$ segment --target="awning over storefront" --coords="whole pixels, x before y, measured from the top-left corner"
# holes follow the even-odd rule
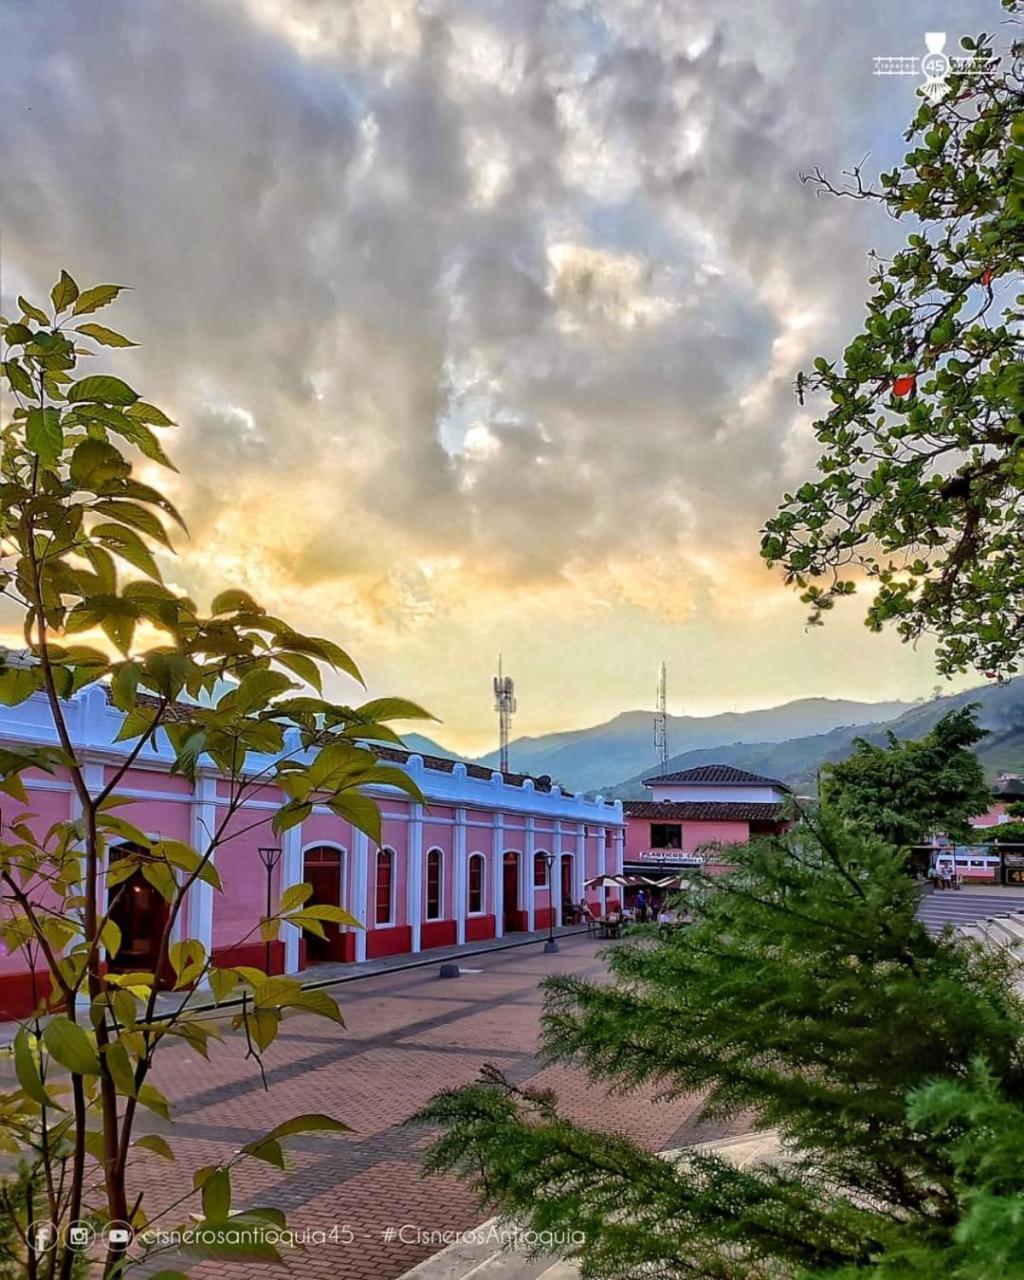
[[[585,888],[590,889],[609,887],[647,887],[656,888],[666,891],[676,891],[690,888],[691,882],[678,875],[652,875],[628,872],[618,875],[601,875],[585,882]]]

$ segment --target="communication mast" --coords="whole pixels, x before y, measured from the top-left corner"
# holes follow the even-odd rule
[[[654,745],[660,766],[665,766],[669,759],[669,744],[667,706],[667,672],[666,665],[663,661],[660,666],[657,691],[656,710],[654,720]]]
[[[500,736],[499,757],[499,769],[503,774],[509,771],[509,742],[511,719],[517,707],[514,691],[514,683],[512,677],[502,675],[502,657],[499,653],[498,674],[493,681],[495,700],[495,709],[499,715],[499,732]]]

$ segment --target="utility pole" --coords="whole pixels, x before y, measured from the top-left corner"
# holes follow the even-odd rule
[[[495,698],[495,709],[499,715],[499,769],[503,774],[509,771],[509,743],[511,719],[517,707],[514,691],[514,683],[511,677],[502,675],[502,655],[499,653],[498,666],[498,675],[494,678],[493,687]]]
[[[665,766],[670,758],[667,709],[667,670],[666,665],[663,661],[660,666],[657,691],[656,708],[654,720],[654,744],[659,764]]]

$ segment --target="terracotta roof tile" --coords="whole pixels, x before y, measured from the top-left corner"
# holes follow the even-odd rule
[[[623,801],[623,809],[626,817],[659,821],[725,821],[774,822],[782,820],[783,804],[712,801],[645,801]]]
[[[644,785],[679,784],[683,785],[698,784],[722,784],[740,786],[772,786],[789,793],[791,789],[784,783],[779,780],[752,773],[729,765],[712,764],[643,779]]]

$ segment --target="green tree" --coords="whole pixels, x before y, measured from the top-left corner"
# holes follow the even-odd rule
[[[1024,1274],[1024,1230],[1019,1213],[1024,1177],[1018,1146],[1024,1126],[1024,1012],[1005,960],[955,936],[932,938],[915,918],[918,895],[893,846],[810,814],[789,836],[733,848],[733,873],[704,885],[694,904],[694,924],[669,940],[637,939],[610,950],[611,983],[558,975],[547,980],[542,1049],[549,1062],[578,1064],[592,1080],[626,1092],[645,1084],[669,1096],[702,1091],[704,1118],[778,1129],[787,1160],[737,1169],[716,1155],[692,1152],[673,1163],[641,1150],[625,1136],[590,1130],[561,1115],[551,1094],[516,1088],[491,1068],[477,1084],[440,1094],[415,1119],[441,1128],[428,1153],[428,1169],[456,1173],[477,1188],[482,1202],[536,1230],[583,1239],[558,1251],[579,1260],[584,1277],[747,1280],[829,1277],[833,1280],[1010,1280]]]
[[[866,322],[837,362],[822,355],[797,381],[799,397],[820,395],[832,404],[813,427],[823,449],[814,476],[786,497],[765,527],[761,554],[799,588],[815,623],[866,574],[874,586],[865,621],[876,631],[891,623],[906,642],[928,633],[938,635],[937,666],[946,674],[974,667],[999,673],[1018,671],[1024,634],[1024,347],[1021,272],[1024,249],[1024,82],[1018,41],[998,59],[989,36],[961,41],[965,51],[991,68],[984,74],[951,73],[948,93],[937,104],[924,99],[905,138],[913,145],[901,165],[868,186],[857,168],[840,191],[818,171],[810,179],[821,190],[878,202],[910,227],[905,246],[888,261],[875,256]],[[1016,20],[1021,0],[1003,0],[1003,6]]]
[[[27,815],[8,823],[0,845],[0,939],[12,950],[45,958],[50,994],[18,1031],[12,1050],[18,1088],[0,1095],[0,1147],[22,1155],[30,1191],[18,1233],[29,1237],[35,1205],[58,1227],[76,1219],[151,1221],[130,1177],[131,1156],[174,1157],[162,1137],[134,1137],[139,1107],[169,1118],[168,1102],[149,1078],[156,1054],[168,1044],[204,1055],[219,1026],[191,1011],[196,989],[207,985],[240,1035],[233,1039],[258,1063],[289,1009],[342,1020],[333,999],[252,967],[220,967],[195,937],[172,938],[189,891],[200,880],[218,890],[217,847],[257,825],[243,806],[258,788],[274,781],[286,797],[272,819],[278,833],[301,821],[320,803],[379,841],[380,815],[365,786],[386,783],[421,798],[406,773],[380,765],[370,742],[399,740],[383,721],[426,714],[403,699],[381,699],[353,708],[322,697],[322,665],[360,680],[353,660],[331,640],[300,633],[239,590],[222,591],[206,611],[162,582],[159,559],[170,551],[169,527],[182,519],[164,494],[135,475],[134,455],[169,467],[159,435],[172,421],[119,377],[106,373],[80,376],[78,365],[95,349],[135,345],[88,317],[117,298],[119,285],[82,289],[63,271],[46,309],[19,297],[20,317],[0,324],[10,416],[0,440],[0,589],[22,612],[26,652],[0,663],[0,704],[12,706],[37,693],[45,696],[59,745],[0,748],[0,789],[25,806],[24,772],[39,769],[70,778],[80,816],[41,833]],[[126,817],[118,788],[133,762],[158,738],[171,744],[175,771],[193,780],[200,769],[214,769],[225,784],[226,802],[201,847],[147,835]],[[168,902],[156,972],[108,973],[104,960],[121,945],[112,911],[130,879],[140,873]],[[102,785],[91,781],[69,731],[67,698],[101,680],[123,715],[124,755]],[[192,1172],[213,1234],[231,1213],[231,1171],[240,1159],[259,1159],[283,1167],[283,1141],[295,1132],[344,1129],[336,1118],[311,1114],[284,1123],[225,1163]],[[340,907],[309,905],[310,885],[285,887],[277,911],[256,928],[267,940],[284,925],[324,936],[324,922],[358,923]],[[25,1247],[22,1262],[29,1280],[69,1280],[77,1263],[73,1249],[62,1247],[40,1256]],[[124,1248],[112,1245],[102,1264],[105,1276],[121,1275],[129,1261]],[[250,1209],[240,1221],[282,1221],[278,1209]],[[166,973],[174,999],[161,1012],[157,994]],[[274,1247],[254,1246],[256,1256],[273,1261]],[[125,855],[108,860],[111,843],[124,843]]]
[[[971,836],[970,818],[988,810],[993,798],[980,763],[972,748],[987,734],[974,720],[977,703],[945,714],[922,739],[902,741],[889,731],[887,748],[856,738],[853,752],[845,761],[823,765],[820,781],[820,799],[843,820],[901,847],[922,842],[936,831],[961,841]]]

